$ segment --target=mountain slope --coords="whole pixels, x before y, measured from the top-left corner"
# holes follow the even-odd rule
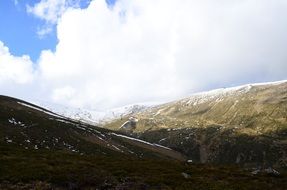
[[[133,132],[136,137],[163,145],[182,152],[194,161],[204,163],[208,162],[215,163],[235,163],[256,166],[268,166],[287,167],[287,81],[280,81],[274,83],[252,84],[226,89],[220,89],[208,92],[199,93],[187,98],[154,107],[134,115],[139,121],[136,128]],[[105,126],[116,131],[131,115],[128,115],[121,120],[115,120]]]
[[[150,106],[146,105],[136,104],[123,106],[123,107],[116,108],[105,111],[100,111],[89,109],[77,108],[65,106],[49,102],[46,102],[38,100],[39,101],[34,101],[34,104],[44,108],[48,110],[63,116],[76,120],[91,124],[92,125],[98,125],[102,126],[104,123],[114,119],[119,118],[123,115],[130,114],[134,114],[144,110],[148,108]]]
[[[200,165],[183,162],[186,158],[177,152],[169,148],[119,133],[63,117],[35,105],[10,97],[0,96],[0,189],[101,189],[201,189],[264,189],[283,190],[286,186],[286,173],[281,170],[279,175],[261,173],[254,175],[251,170],[246,170],[233,166]]]
[[[23,101],[8,97],[0,96],[0,117],[0,143],[13,146],[18,146],[27,149],[35,149],[60,150],[82,154],[114,155],[121,155],[123,154],[138,157],[157,157],[177,159],[184,161],[184,157],[172,150],[149,143],[143,141],[139,142],[126,136],[118,134],[102,128],[92,126],[88,124],[69,119],[51,112],[35,105]]]

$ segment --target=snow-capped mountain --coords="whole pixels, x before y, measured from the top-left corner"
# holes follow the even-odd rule
[[[109,121],[123,117],[123,116],[136,114],[144,111],[153,110],[152,108],[163,105],[162,104],[148,103],[133,104],[107,110],[108,111],[100,111],[89,109],[70,107],[58,104],[37,100],[39,101],[30,101],[35,104],[45,108],[53,112],[71,119],[77,120],[91,124],[102,125]],[[197,93],[191,95],[187,98],[181,99],[180,103],[188,105],[194,105],[201,104],[207,101],[212,101],[219,102],[223,100],[223,97],[227,96],[238,95],[243,93],[247,93],[252,87],[268,85],[278,85],[287,82],[287,79],[282,81],[271,82],[263,83],[257,83],[249,84],[228,88],[221,88],[209,91]],[[175,102],[179,103],[177,99]]]
[[[282,84],[287,82],[287,80],[283,80],[281,81],[270,82],[260,83],[252,83],[238,86],[226,88],[221,88],[203,92],[196,93],[191,95],[188,97],[183,99],[181,102],[190,105],[195,105],[203,103],[209,101],[213,100],[216,102],[222,101],[224,97],[231,96],[235,96],[245,94],[249,92],[253,87],[268,86],[274,86]]]
[[[135,114],[148,108],[152,106],[150,105],[144,105],[139,104],[129,105],[122,107],[112,109],[105,111],[99,111],[81,108],[75,108],[48,102],[38,101],[34,101],[33,103],[42,107],[50,111],[66,117],[69,118],[80,121],[85,122],[90,124],[101,125],[113,119],[116,119],[121,117],[122,116]]]

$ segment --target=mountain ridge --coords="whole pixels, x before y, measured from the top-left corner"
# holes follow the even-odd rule
[[[138,119],[137,127],[131,132],[134,136],[151,142],[155,142],[179,151],[187,156],[196,162],[207,163],[234,163],[244,165],[262,166],[266,165],[282,167],[287,167],[287,85],[287,81],[279,81],[275,82],[243,85],[242,86],[216,90],[195,94],[189,97],[155,106],[133,115],[127,115],[121,119],[117,119],[105,125],[106,128],[118,130],[122,123],[132,116]]]
[[[84,122],[65,117],[28,102],[5,96],[0,96],[0,189],[98,189],[253,189],[266,189],[283,190],[286,186],[286,138],[287,132],[285,123],[286,93],[286,84],[271,88],[255,90],[258,94],[249,101],[245,96],[246,106],[238,107],[240,103],[233,99],[226,103],[226,99],[216,102],[216,97],[193,105],[194,101],[187,100],[165,104],[144,109],[138,112],[129,113],[100,127]],[[239,113],[228,125],[223,125],[224,118],[228,118],[234,113],[226,114],[217,113],[214,118],[209,115],[217,110],[229,110],[228,112],[252,107],[254,102],[259,104],[259,115],[254,115],[250,118],[246,117],[241,118]],[[258,130],[256,120],[252,121],[252,117],[264,116],[266,103],[268,107],[267,111],[276,106],[276,108],[262,124],[273,123],[278,130],[274,130],[269,127],[270,131]],[[137,118],[136,128],[132,131],[119,130],[121,124],[127,121],[131,116]],[[246,122],[236,129],[234,124],[242,121]],[[250,131],[260,132],[260,134],[253,135]],[[219,105],[224,103],[225,106],[214,109]],[[254,93],[253,87],[247,93]],[[272,98],[265,96],[271,93]],[[247,115],[253,112],[248,109]],[[259,96],[260,101],[256,102]],[[265,124],[262,128],[266,128]]]
[[[239,89],[247,88],[245,89],[247,90],[253,86],[276,85],[287,82],[287,80],[281,80],[279,81],[268,82],[256,83],[250,83],[242,85],[224,88],[219,88],[211,90],[193,93],[178,99],[163,103],[150,103],[132,104],[116,108],[111,109],[104,111],[100,111],[82,108],[72,107],[62,105],[43,101],[42,100],[30,101],[28,102],[33,102],[34,104],[56,113],[63,116],[73,119],[89,123],[95,125],[103,125],[108,122],[112,120],[117,119],[125,115],[130,115],[154,107],[178,101],[178,100],[182,100],[197,96],[197,97],[202,96],[209,96],[218,94],[223,93],[230,93]]]

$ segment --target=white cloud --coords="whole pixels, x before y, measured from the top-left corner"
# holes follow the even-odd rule
[[[42,39],[48,35],[49,34],[53,32],[53,26],[48,24],[41,26],[37,28],[37,34],[40,39]]]
[[[55,52],[47,51],[43,52],[40,61],[41,72],[47,83],[65,89],[67,85],[74,90],[67,100],[66,96],[55,99],[60,102],[102,108],[117,106],[129,103],[147,101],[164,101],[215,85],[223,85],[228,86],[234,83],[281,79],[287,76],[286,55],[283,50],[287,48],[287,39],[284,35],[287,31],[287,23],[286,2],[278,0],[272,2],[265,0],[259,2],[250,0],[240,1],[231,1],[223,0],[219,2],[210,0],[197,1],[153,0],[119,0],[113,8],[108,8],[104,0],[92,1],[88,9],[71,9],[65,12],[58,23],[57,29],[59,41]],[[57,94],[54,89],[52,94]]]
[[[38,33],[39,37],[43,37],[53,31],[53,26],[58,23],[57,22],[58,20],[66,10],[67,9],[71,7],[79,7],[79,4],[81,0],[41,0],[41,1],[37,3],[32,6],[30,5],[26,5],[26,8],[27,12],[31,14],[40,19],[45,21],[44,25],[38,28],[37,35]]]
[[[44,98],[40,94],[42,90],[41,89],[40,81],[37,80],[37,72],[33,65],[33,64],[28,55],[16,56],[11,54],[8,48],[4,44],[4,43],[0,41],[0,94],[24,99],[29,100],[41,97]]]
[[[17,84],[26,84],[32,82],[34,76],[33,65],[31,61],[29,56],[25,55],[19,57],[11,55],[8,48],[0,41],[0,85],[7,82]]]
[[[19,1],[18,0],[14,0],[14,4],[16,7],[19,3]]]
[[[54,89],[52,96],[52,100],[53,99],[56,101],[63,101],[71,99],[75,93],[75,89],[71,88],[73,87],[65,86],[67,87],[63,87],[58,89]]]
[[[65,7],[66,0],[41,0],[41,1],[33,6],[27,5],[27,12],[32,14],[49,23],[56,24],[59,17],[62,15],[65,10],[66,6]]]
[[[249,0],[222,0],[218,1],[208,0],[184,0],[180,1],[172,0],[118,0],[114,7],[108,7],[104,0],[94,0],[87,9],[71,8],[67,9],[59,15],[53,15],[39,11],[38,15],[57,24],[57,36],[59,40],[55,52],[48,50],[43,51],[38,63],[39,82],[44,90],[45,98],[55,102],[75,106],[92,107],[98,109],[104,109],[137,102],[156,101],[165,101],[189,94],[195,91],[214,87],[253,82],[286,79],[287,75],[287,39],[286,35],[287,31],[287,2],[283,0],[263,0],[259,1]]]

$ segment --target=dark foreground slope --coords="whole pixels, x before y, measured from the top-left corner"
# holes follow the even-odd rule
[[[251,171],[243,170],[237,167],[229,166],[195,165],[184,162],[185,157],[170,149],[135,139],[107,130],[64,118],[34,105],[13,98],[1,96],[0,101],[0,189],[271,189],[284,189],[287,184],[284,172],[278,176],[265,174],[252,175]]]
[[[13,146],[29,150],[51,150],[55,151],[60,150],[66,152],[71,152],[83,155],[87,154],[117,156],[128,155],[134,157],[160,158],[173,159],[184,161],[185,159],[182,155],[170,149],[134,139],[109,130],[93,126],[73,120],[55,114],[35,105],[23,101],[8,97],[0,96],[0,138],[5,145],[6,146]]]
[[[260,190],[265,189],[284,190],[287,184],[285,173],[278,176],[266,175],[268,174],[252,175],[249,170],[248,172],[232,166],[192,165],[188,165],[170,160],[152,159],[138,159],[127,157],[98,156],[73,154],[61,152],[38,150],[40,151],[6,148],[1,147],[0,165],[0,189],[99,189],[177,189],[196,190],[201,189],[205,190],[212,189],[241,189]],[[188,176],[185,179],[184,175]]]

